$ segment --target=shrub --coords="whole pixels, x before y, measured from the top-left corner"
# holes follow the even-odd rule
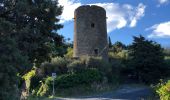
[[[96,82],[100,82],[102,79],[102,77],[100,73],[97,69],[87,69],[80,73],[75,73],[62,75],[58,76],[55,80],[55,85],[56,89],[62,89],[69,88],[81,85],[90,85],[92,83]],[[50,94],[48,93],[52,93],[52,79],[53,78],[49,77],[44,80],[46,81],[44,81],[39,89],[38,93],[36,94],[39,96],[46,96]]]
[[[87,85],[93,83],[93,82],[97,82],[101,81],[102,77],[100,73],[97,69],[88,69],[84,70],[85,71],[79,73],[69,74],[61,76],[60,75],[57,79],[56,77],[56,84],[58,88],[66,88],[73,87],[78,85],[87,84]]]
[[[52,92],[52,84],[53,78],[51,77],[47,77],[45,80],[45,82],[41,82],[41,85],[37,93],[37,96],[47,96],[51,93],[52,94],[51,90]]]
[[[68,47],[70,48],[67,49],[67,53],[63,56],[67,58],[72,58],[73,56],[73,48]]]
[[[99,70],[99,71],[103,73],[103,75],[107,75],[105,74],[111,71],[111,65],[106,61],[105,61],[100,57],[87,57],[86,60],[86,66],[89,68],[95,68]]]
[[[84,62],[81,60],[75,60],[73,61],[69,64],[68,64],[67,68],[68,66],[68,71],[72,73],[75,72],[81,72],[86,69],[86,67],[85,62]]]
[[[170,100],[170,80],[165,83],[161,81],[158,85],[157,83],[156,89],[156,92],[159,96],[161,100]]]
[[[50,73],[56,72],[59,76],[59,74],[63,74],[67,73],[68,69],[67,70],[67,65],[68,61],[65,59],[61,57],[55,57],[57,58],[52,58],[51,63],[47,62],[43,63],[40,67],[40,69],[41,69],[44,76],[48,76],[52,74]]]

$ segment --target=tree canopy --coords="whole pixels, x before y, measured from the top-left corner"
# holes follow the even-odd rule
[[[130,54],[129,54],[131,59],[130,64],[131,62],[130,67],[132,67],[134,70],[133,74],[136,76],[139,81],[148,82],[152,82],[157,80],[163,76],[162,69],[163,71],[164,65],[164,57],[163,50],[160,45],[155,42],[148,40],[147,40],[142,36],[138,36],[140,37],[134,37],[133,43],[132,44],[129,48],[129,50]]]
[[[0,62],[0,99],[3,100],[16,100],[19,92],[18,83],[18,79],[19,79],[17,75],[23,74],[29,69],[32,64],[40,65],[41,63],[45,61],[49,61],[52,56],[56,54],[57,54],[56,48],[63,44],[62,40],[63,38],[62,36],[57,34],[57,30],[61,28],[62,28],[62,24],[58,24],[59,20],[58,16],[61,15],[62,11],[62,7],[58,5],[58,2],[53,0],[2,0],[0,3]]]

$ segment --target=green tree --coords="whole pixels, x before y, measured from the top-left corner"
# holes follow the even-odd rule
[[[62,7],[58,5],[58,1],[56,0],[6,0],[2,0],[2,2],[0,8],[1,11],[0,16],[8,20],[15,25],[15,33],[14,31],[13,36],[17,41],[18,47],[21,51],[23,56],[28,56],[30,61],[33,63],[40,64],[40,63],[45,61],[49,61],[51,56],[59,55],[62,50],[58,50],[56,49],[61,49],[61,47],[59,47],[63,45],[63,36],[57,34],[57,30],[63,27],[62,26],[62,25],[57,23],[59,22],[58,16],[61,15],[62,11]]]
[[[56,33],[58,29],[62,28],[62,25],[56,23],[60,22],[59,21],[58,16],[61,15],[62,11],[62,7],[60,6],[58,6],[58,2],[53,0],[19,0],[16,4],[15,8],[16,16],[16,20],[13,21],[16,23],[17,29],[17,41],[19,45],[19,49],[21,50],[24,55],[28,55],[29,56],[29,60],[33,63],[40,64],[45,61],[49,61],[51,56],[52,56],[56,53],[55,49],[61,45],[62,45],[62,39],[64,38]]]
[[[155,42],[147,40],[142,36],[138,36],[140,37],[134,37],[133,44],[129,47],[130,57],[131,58],[130,61],[131,64],[130,65],[134,70],[133,69],[133,74],[136,76],[139,81],[146,82],[153,82],[162,77],[165,70],[163,70],[164,68],[164,57],[163,50],[160,45]]]
[[[50,60],[50,58],[53,54],[55,49],[54,48],[60,46],[58,45],[62,45],[62,37],[56,33],[58,29],[62,28],[62,25],[58,24],[59,20],[57,17],[61,14],[62,10],[62,7],[58,5],[57,1],[51,0],[4,0],[0,1],[0,99],[3,100],[18,100],[19,90],[18,86],[19,78],[17,75],[18,73],[23,74],[28,70],[28,66],[29,66],[34,63],[39,64],[44,61],[46,60]]]
[[[13,24],[6,20],[0,17],[0,100],[15,100],[19,99],[19,95],[18,82],[19,79],[17,75],[18,72],[23,72],[25,69],[27,65],[27,57],[21,55],[19,49],[17,49],[17,45],[15,39],[12,38],[11,35],[15,29]]]

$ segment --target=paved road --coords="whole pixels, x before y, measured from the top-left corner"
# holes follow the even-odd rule
[[[91,96],[82,97],[70,98],[59,98],[56,100],[145,100],[147,99],[143,99],[141,98],[145,98],[149,96],[153,95],[152,90],[148,87],[137,87],[126,85],[122,85],[120,88],[115,91],[113,91],[105,93],[99,95]]]

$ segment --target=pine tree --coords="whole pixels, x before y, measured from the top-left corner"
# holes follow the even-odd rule
[[[16,7],[16,18],[17,34],[16,34],[18,38],[19,48],[22,52],[24,55],[28,55],[29,56],[29,60],[33,63],[40,64],[45,61],[49,61],[51,56],[55,53],[55,47],[62,45],[62,41],[63,37],[57,34],[56,31],[61,28],[62,28],[62,25],[56,23],[60,21],[59,20],[57,17],[62,13],[62,7],[58,5],[57,1],[49,0],[21,0],[17,2]]]
[[[147,83],[149,82],[153,82],[159,79],[163,75],[164,59],[163,49],[161,48],[160,44],[158,44],[155,42],[147,40],[142,36],[138,36],[140,37],[134,37],[134,39],[133,43],[129,48],[131,60],[131,64],[130,66],[134,69],[133,74],[137,77],[139,81],[142,81]]]

